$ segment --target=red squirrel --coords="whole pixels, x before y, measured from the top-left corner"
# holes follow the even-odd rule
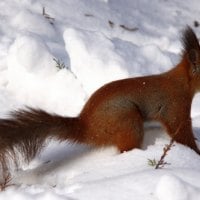
[[[10,154],[15,155],[15,149],[22,153],[29,162],[41,149],[44,142],[47,138],[56,138],[61,141],[68,140],[75,142],[87,144],[96,147],[111,146],[115,146],[122,152],[141,147],[144,133],[143,126],[144,122],[152,120],[160,122],[165,128],[167,133],[177,142],[185,145],[189,147],[199,154],[200,152],[196,144],[192,129],[191,119],[190,115],[192,100],[196,92],[200,91],[200,48],[198,40],[195,34],[191,28],[187,26],[182,35],[182,40],[183,48],[181,60],[175,67],[168,71],[160,74],[134,78],[129,78],[108,83],[96,91],[89,99],[77,117],[64,117],[54,114],[50,114],[42,110],[38,109],[19,110],[12,113],[10,118],[6,119],[0,119],[0,160],[4,169],[6,165],[7,158]]]

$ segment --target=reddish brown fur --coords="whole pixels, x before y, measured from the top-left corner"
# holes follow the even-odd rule
[[[17,147],[26,157],[29,161],[40,150],[45,139],[49,137],[56,137],[61,140],[69,139],[75,142],[90,144],[96,146],[103,146],[112,145],[117,146],[121,152],[135,148],[139,148],[142,142],[144,133],[143,126],[143,122],[151,120],[156,120],[162,123],[166,129],[168,134],[178,142],[191,148],[199,154],[200,152],[196,145],[192,130],[190,114],[192,100],[195,93],[199,91],[200,87],[200,47],[197,39],[191,28],[187,27],[183,35],[183,41],[184,49],[180,63],[175,67],[169,71],[158,75],[127,79],[115,81],[105,85],[95,92],[88,101],[80,114],[77,118],[70,118],[49,114],[44,111],[31,109],[14,112],[11,119],[0,119],[0,156],[2,165],[5,169],[5,159],[8,151],[14,152],[14,147]]]

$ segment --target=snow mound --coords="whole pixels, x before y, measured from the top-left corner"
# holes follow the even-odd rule
[[[156,194],[159,200],[195,200],[200,198],[200,193],[199,188],[197,188],[187,183],[179,178],[175,176],[169,175],[165,175],[161,177],[157,185],[156,190]]]
[[[66,29],[64,33],[65,46],[70,58],[71,67],[72,71],[76,74],[78,79],[82,82],[84,88],[87,93],[90,94],[98,88],[104,84],[113,80],[124,78],[128,76],[128,73],[125,67],[124,69],[125,64],[124,60],[115,52],[115,46],[110,39],[105,37],[102,33],[89,31],[84,31],[73,29]]]
[[[29,35],[27,36],[22,36],[17,38],[10,48],[7,59],[8,71],[8,89],[14,93],[15,93],[16,100],[23,104],[34,107],[40,107],[46,110],[59,113],[63,115],[69,114],[72,115],[77,115],[84,102],[85,94],[82,87],[80,83],[76,78],[70,71],[65,68],[60,70],[56,68],[56,64],[54,60],[54,56],[44,41],[34,35]],[[77,100],[73,107],[70,102],[75,102],[75,98]],[[59,108],[55,109],[58,105]]]

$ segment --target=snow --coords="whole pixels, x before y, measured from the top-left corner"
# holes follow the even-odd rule
[[[165,175],[161,177],[161,178],[156,189],[156,193],[159,199],[161,199],[165,200],[169,199],[174,200],[172,199],[178,200],[197,199],[199,199],[200,197],[200,193],[197,188],[194,187],[180,179],[175,176],[167,175]]]
[[[83,87],[87,94],[91,94],[98,88],[104,84],[113,80],[124,78],[128,76],[127,70],[122,68],[125,64],[124,60],[115,52],[115,45],[108,39],[104,35],[100,33],[88,31],[78,31],[74,29],[66,29],[64,33],[64,38],[66,50],[68,53],[70,58],[71,66],[72,71],[76,74],[78,79],[83,83]],[[77,60],[77,55],[79,56]]]
[[[177,0],[156,0],[152,1],[144,0],[89,0],[85,1],[77,0],[0,0],[0,117],[6,117],[11,110],[27,106],[39,108],[65,116],[77,116],[85,103],[92,93],[102,85],[113,80],[159,73],[168,70],[179,61],[181,50],[180,33],[186,25],[190,25],[200,37],[200,27],[194,27],[194,21],[200,20],[199,0],[187,0],[183,1]],[[159,160],[165,145],[169,143],[169,138],[158,124],[147,125],[143,148],[119,154],[114,147],[103,149],[93,149],[87,146],[75,144],[71,144],[67,142],[49,141],[41,154],[28,164],[22,162],[18,171],[13,170],[12,184],[0,193],[0,199],[29,200],[79,200],[100,200],[104,199],[127,200],[131,199],[138,200],[195,200],[200,199],[200,160],[198,155],[187,147],[176,143],[169,151],[165,161],[169,164],[158,170],[148,164],[149,159]],[[200,95],[196,95],[192,107],[193,132],[200,140]],[[55,60],[65,64],[65,68],[59,70]]]

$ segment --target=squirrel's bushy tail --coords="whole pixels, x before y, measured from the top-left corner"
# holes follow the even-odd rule
[[[60,140],[64,140],[69,139],[75,142],[82,142],[82,137],[80,122],[79,118],[68,117],[64,117],[53,114],[50,114],[42,110],[29,108],[28,109],[16,111],[11,113],[11,117],[8,119],[0,119],[0,161],[3,168],[7,168],[7,158],[11,156],[15,159],[15,154],[16,150],[22,154],[26,161],[30,161],[41,149],[46,139],[55,137]]]

